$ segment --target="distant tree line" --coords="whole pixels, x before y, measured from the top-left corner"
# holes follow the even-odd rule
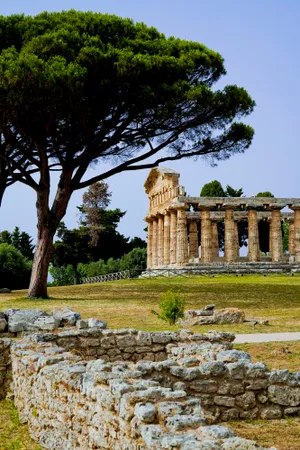
[[[80,218],[78,228],[68,229],[62,221],[58,227],[57,238],[54,244],[51,258],[50,273],[53,279],[52,285],[73,284],[79,284],[82,278],[128,269],[139,271],[146,268],[146,242],[138,237],[131,238],[126,237],[117,230],[120,221],[126,213],[118,208],[111,210],[107,209],[110,203],[111,194],[106,183],[98,182],[91,186],[83,195],[83,203],[77,208],[80,212]],[[33,238],[27,233],[16,227],[12,232],[5,230],[0,233],[0,286],[15,289],[28,288],[34,254]]]

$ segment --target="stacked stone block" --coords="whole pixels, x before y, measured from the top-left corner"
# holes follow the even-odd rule
[[[259,400],[254,392],[266,392],[266,386],[258,389],[254,385],[248,392],[246,384],[243,391],[236,385],[243,383],[237,375],[241,369],[235,369],[224,360],[239,360],[239,364],[244,364],[243,371],[250,370],[248,376],[252,384],[257,377],[251,378],[251,372],[264,380],[268,369],[249,363],[249,357],[239,352],[223,351],[221,359],[201,364],[196,357],[187,357],[156,362],[144,361],[136,364],[129,362],[108,363],[102,359],[86,362],[78,356],[48,342],[33,345],[33,339],[14,344],[12,350],[15,400],[22,422],[28,423],[31,436],[45,448],[50,449],[60,448],[134,450],[159,449],[192,449],[231,450],[239,448],[252,450],[263,449],[254,442],[239,438],[227,427],[206,424],[222,419],[228,420],[235,416],[232,411],[252,412]],[[180,347],[173,344],[168,344],[173,350]],[[269,400],[263,399],[263,405],[268,405]],[[221,411],[218,416],[215,412],[216,408]],[[272,398],[277,398],[271,389]]]

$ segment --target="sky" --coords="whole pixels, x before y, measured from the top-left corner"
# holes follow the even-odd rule
[[[271,191],[276,197],[300,197],[300,178],[299,137],[300,101],[299,90],[300,68],[299,50],[300,42],[300,2],[296,0],[192,0],[188,1],[171,0],[83,0],[51,0],[12,0],[0,3],[0,15],[20,14],[35,15],[43,11],[58,11],[72,9],[109,13],[131,18],[156,27],[167,35],[200,42],[223,55],[227,72],[223,84],[236,84],[245,88],[256,102],[255,112],[245,120],[255,128],[255,137],[252,145],[243,155],[236,155],[213,168],[206,161],[199,159],[195,161],[188,159],[163,165],[178,171],[181,175],[180,181],[186,188],[188,195],[198,196],[202,185],[217,178],[224,186],[228,184],[235,188],[243,188],[246,195],[251,196],[260,191]],[[126,236],[139,236],[145,238],[143,219],[148,210],[148,200],[143,186],[149,170],[120,174],[108,180],[112,196],[111,208],[118,207],[127,212],[120,224],[119,231]],[[31,189],[17,183],[6,192],[0,212],[0,229],[12,230],[16,225],[35,237],[36,229],[35,194]],[[71,200],[64,221],[68,227],[76,227],[78,219],[76,205],[81,204],[82,191],[77,191]],[[93,176],[102,168],[98,167],[90,171]]]

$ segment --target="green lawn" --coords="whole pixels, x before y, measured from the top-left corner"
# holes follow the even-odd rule
[[[17,412],[13,405],[12,401],[4,400],[0,402],[0,450],[40,450],[42,449],[34,442],[30,439],[28,432],[27,427],[28,426],[20,424]]]
[[[157,308],[161,294],[169,289],[179,290],[187,296],[187,309],[196,308],[213,303],[219,308],[238,307],[245,311],[247,316],[270,320],[270,326],[258,326],[255,330],[249,325],[198,326],[193,328],[193,332],[203,332],[213,329],[240,333],[290,331],[300,331],[300,276],[264,276],[254,275],[245,277],[225,276],[166,279],[144,280],[129,280],[88,285],[49,288],[50,300],[31,300],[26,298],[26,291],[16,291],[9,295],[0,294],[0,310],[11,307],[26,308],[40,308],[50,311],[54,308],[67,306],[81,313],[82,317],[96,317],[107,320],[110,328],[131,327],[144,330],[178,330],[178,326],[169,326],[151,314],[151,309]],[[263,445],[268,446],[274,445],[280,450],[300,450],[300,418],[289,418],[275,421],[255,421],[235,422],[230,424],[240,436],[256,440]],[[254,361],[264,361],[271,368],[287,368],[293,371],[300,371],[300,342],[285,343],[242,344],[235,347],[249,351]],[[0,450],[36,450],[40,448],[30,440],[25,427],[19,424],[15,410],[10,402],[3,400],[0,404]]]
[[[254,331],[252,326],[247,324],[198,326],[193,328],[194,332],[207,331],[213,329],[230,331],[238,333],[290,331],[300,331],[300,276],[268,276],[254,275],[241,277],[229,276],[204,277],[144,280],[129,280],[85,285],[49,288],[50,300],[30,300],[25,297],[27,291],[16,291],[9,295],[1,294],[0,299],[0,310],[8,307],[31,308],[42,308],[47,311],[63,306],[67,306],[81,313],[82,317],[96,317],[107,320],[110,328],[131,327],[146,330],[178,329],[178,327],[170,327],[151,314],[151,309],[156,309],[160,299],[160,294],[170,289],[179,290],[187,296],[187,309],[196,308],[213,303],[219,308],[232,307],[238,307],[245,311],[247,316],[269,320],[270,325],[258,326]]]

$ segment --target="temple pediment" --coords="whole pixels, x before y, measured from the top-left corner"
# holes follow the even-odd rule
[[[165,191],[175,187],[179,184],[179,180],[180,174],[177,172],[175,170],[159,166],[157,166],[151,170],[148,176],[144,185],[146,193],[150,196],[157,194],[157,193]]]

